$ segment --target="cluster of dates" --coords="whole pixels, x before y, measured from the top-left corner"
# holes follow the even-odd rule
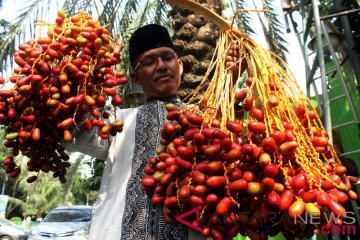
[[[85,12],[81,12],[69,18],[65,16],[63,11],[59,9],[55,24],[49,24],[47,36],[31,40],[19,45],[19,51],[15,52],[14,59],[17,66],[8,80],[1,78],[1,84],[12,87],[0,90],[0,124],[6,126],[5,147],[11,148],[11,155],[4,159],[3,164],[11,177],[17,177],[20,173],[20,169],[14,158],[20,153],[28,158],[27,167],[30,172],[54,172],[54,177],[58,177],[62,183],[66,181],[66,168],[70,167],[69,157],[61,145],[61,140],[72,141],[72,134],[71,129],[82,126],[89,131],[94,126],[99,127],[99,135],[104,138],[122,131],[122,122],[105,123],[104,119],[109,118],[109,113],[104,109],[107,99],[111,100],[111,104],[115,107],[122,104],[122,100],[118,93],[119,86],[128,83],[122,72],[116,70],[115,66],[121,62],[120,52],[112,41],[109,31]],[[34,182],[37,178],[37,174],[27,178],[27,182]],[[86,113],[92,118],[83,119]]]
[[[235,97],[242,106],[247,115],[247,119],[228,120],[224,128],[218,118],[205,123],[201,107],[181,109],[172,104],[167,104],[167,116],[168,122],[164,124],[161,134],[161,146],[158,150],[158,155],[149,159],[142,182],[146,193],[151,197],[152,203],[163,205],[163,214],[167,223],[172,223],[176,217],[201,206],[199,218],[192,214],[183,218],[195,228],[200,228],[203,235],[212,239],[221,239],[235,236],[239,233],[252,239],[266,239],[281,232],[288,239],[311,237],[319,229],[329,229],[332,224],[341,224],[346,216],[344,205],[351,199],[357,199],[357,194],[351,189],[357,181],[356,177],[344,175],[348,169],[339,162],[330,160],[335,156],[329,149],[328,136],[311,123],[317,115],[300,104],[294,108],[294,115],[308,133],[308,138],[304,138],[318,157],[318,161],[313,163],[301,158],[308,157],[303,151],[297,130],[290,121],[282,121],[280,129],[277,124],[268,125],[264,116],[270,112],[257,102],[247,87],[238,91]],[[269,97],[267,108],[276,108],[279,102],[274,90],[274,95]],[[317,223],[305,221],[310,215]],[[250,79],[248,86],[252,85]]]

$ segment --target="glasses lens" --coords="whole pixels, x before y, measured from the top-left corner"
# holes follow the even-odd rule
[[[150,57],[146,57],[141,61],[141,65],[146,68],[150,68],[156,64],[156,61],[157,57],[155,56],[148,56]]]
[[[155,68],[157,64],[158,58],[161,58],[164,64],[165,64],[168,66],[169,66],[173,63],[174,63],[177,57],[175,53],[171,52],[164,52],[159,55],[151,55],[146,57],[141,61],[140,61],[135,70],[136,70],[140,67],[146,68],[147,69],[151,69]]]
[[[160,56],[162,60],[162,61],[166,63],[167,62],[171,62],[176,59],[176,57],[174,53],[170,52],[166,52],[160,55]]]

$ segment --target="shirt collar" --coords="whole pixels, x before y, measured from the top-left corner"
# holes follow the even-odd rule
[[[163,98],[150,98],[146,100],[146,103],[151,103],[157,101],[162,101],[167,103],[171,103],[180,104],[181,100],[180,99],[176,94],[175,96],[171,96]]]

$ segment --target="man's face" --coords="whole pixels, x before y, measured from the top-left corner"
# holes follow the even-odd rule
[[[182,61],[178,59],[176,54],[172,48],[164,47],[161,47],[149,50],[139,55],[136,59],[134,63],[134,70],[131,74],[131,77],[134,82],[141,85],[143,88],[144,93],[147,99],[152,98],[164,98],[169,96],[176,95],[177,91],[179,87],[182,73],[183,69]]]

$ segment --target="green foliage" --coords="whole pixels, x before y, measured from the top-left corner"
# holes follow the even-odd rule
[[[284,25],[278,20],[282,18],[281,13],[282,15],[282,10],[278,9],[279,6],[273,1],[266,0],[262,0],[262,5],[264,6],[264,10],[268,10],[263,14],[264,18],[264,21],[259,14],[259,18],[262,25],[264,34],[268,44],[270,50],[276,54],[282,59],[286,61],[285,53],[288,52],[287,48],[285,47],[286,41],[283,37],[285,32],[284,31]]]
[[[4,19],[0,19],[0,42],[4,41],[1,39],[5,38],[6,35],[10,33],[9,32],[10,23]]]
[[[35,215],[39,217],[43,214],[58,206],[63,205],[70,205],[74,203],[74,200],[71,194],[67,194],[71,196],[64,197],[66,192],[59,180],[48,174],[41,174],[38,179],[38,180],[33,183],[29,184],[25,181],[21,181],[24,191],[28,191],[27,207],[25,211],[24,210],[24,215]]]
[[[20,191],[16,194],[19,196],[15,197],[9,197],[8,203],[7,206],[6,216],[7,218],[11,218],[15,216],[22,216],[23,211],[26,209],[26,204],[23,199],[23,192],[20,192]]]
[[[22,221],[22,218],[20,217],[13,217],[9,220],[13,222],[18,222]]]
[[[93,164],[90,162],[83,163],[89,165],[92,170],[92,176],[87,179],[82,177],[80,172],[75,168],[77,164],[73,164],[69,170],[69,174],[73,172],[74,176],[72,180],[69,176],[68,181],[70,186],[65,185],[60,183],[58,179],[53,177],[51,174],[42,173],[38,174],[38,180],[30,184],[26,182],[26,178],[34,174],[26,170],[27,157],[20,155],[15,158],[16,160],[22,170],[18,179],[5,179],[6,174],[1,163],[0,178],[5,185],[5,194],[10,195],[7,212],[7,216],[24,216],[31,215],[40,217],[43,214],[56,207],[61,205],[80,204],[94,204],[97,198],[99,187],[100,189],[101,178],[104,167],[104,161],[95,160]],[[0,147],[0,154],[1,160],[9,154],[8,149],[1,144]],[[3,129],[0,133],[0,139],[4,140],[4,132]],[[80,164],[83,157],[81,154],[79,161]]]
[[[103,160],[95,160],[95,161],[84,163],[91,167],[93,172],[91,178],[84,178],[79,172],[72,181],[71,190],[75,200],[75,204],[84,204],[93,205],[96,201],[98,193],[98,189],[100,188],[102,172],[103,172],[105,164]]]
[[[10,186],[8,181],[7,180],[7,175],[5,172],[5,168],[2,163],[3,160],[10,154],[9,149],[8,149],[2,144],[0,144],[0,187],[5,190],[4,194],[9,194],[10,192],[11,191],[7,191],[9,187]],[[3,129],[0,129],[0,142],[3,143],[5,138],[5,133]]]
[[[7,21],[3,19],[0,19],[0,46],[3,42],[3,38],[4,40],[5,38],[9,33],[10,23]],[[5,67],[4,65],[0,65],[0,72],[2,72],[3,71]]]
[[[251,14],[245,11],[243,12],[238,12],[235,21],[235,23],[238,29],[248,35],[250,35],[255,32],[252,28],[250,24],[249,24],[251,20]],[[230,1],[231,6],[234,13],[235,13],[240,10],[245,10],[247,9],[247,5],[245,1],[243,0],[236,0],[234,1]]]
[[[10,155],[8,154],[10,153],[8,148],[7,148],[2,144],[0,144],[0,159],[3,160],[6,156]],[[5,139],[5,133],[4,129],[1,129],[0,127],[0,139],[1,143],[3,143]]]
[[[50,0],[35,0],[26,2],[26,4],[18,6],[17,14],[14,19],[10,24],[8,28],[9,30],[0,43],[0,59],[3,65],[1,65],[4,69],[9,67],[8,65],[12,66],[12,62],[13,54],[15,51],[15,47],[18,43],[17,41],[25,42],[25,38],[24,29],[26,28],[27,32],[34,37],[36,33],[33,32],[34,28],[33,23],[37,21],[38,19],[42,19],[44,11],[40,11],[39,9],[50,5]]]
[[[94,203],[97,196],[97,192],[100,187],[101,178],[104,167],[104,162],[96,160],[91,165],[93,172],[91,178],[85,178],[78,172],[77,168],[71,171],[72,179],[68,177],[68,183],[65,185],[60,184],[59,180],[50,174],[39,174],[36,182],[29,184],[26,181],[27,176],[22,175],[19,179],[24,179],[21,181],[14,179],[7,180],[6,189],[6,193],[14,196],[11,199],[12,204],[22,211],[24,210],[24,215],[35,215],[40,216],[50,210],[60,205],[69,204],[75,204]],[[171,20],[168,15],[170,7],[164,0],[123,0],[119,1],[113,0],[102,1],[82,0],[65,0],[64,5],[59,7],[66,11],[67,16],[70,16],[81,10],[86,11],[90,14],[98,18],[102,25],[107,25],[113,36],[115,41],[120,36],[124,39],[125,45],[122,55],[123,60],[124,72],[128,69],[129,63],[127,51],[127,44],[131,34],[135,29],[148,23],[159,23],[171,28]],[[2,63],[0,67],[0,72],[3,72],[5,65],[12,58],[16,45],[26,41],[25,36],[28,38],[36,38],[39,33],[34,31],[34,23],[38,20],[43,20],[43,14],[49,10],[49,6],[55,1],[45,0],[35,0],[29,1],[18,9],[17,14],[14,21],[10,23],[5,20],[0,20],[0,59]],[[249,23],[250,17],[250,13],[241,13],[236,20],[237,27],[247,34],[254,32]],[[244,0],[225,1],[234,11],[247,8]],[[1,143],[0,152],[0,156],[2,159],[8,155],[8,151]],[[27,159],[22,159],[20,155],[18,161],[22,163],[20,167],[26,167]],[[4,170],[2,166],[0,169],[0,179],[4,180]],[[123,91],[130,91],[133,89],[129,88]],[[280,38],[279,45],[284,40]],[[28,174],[24,170],[22,174]],[[54,16],[55,12],[50,15]],[[276,27],[272,30],[276,31]]]

